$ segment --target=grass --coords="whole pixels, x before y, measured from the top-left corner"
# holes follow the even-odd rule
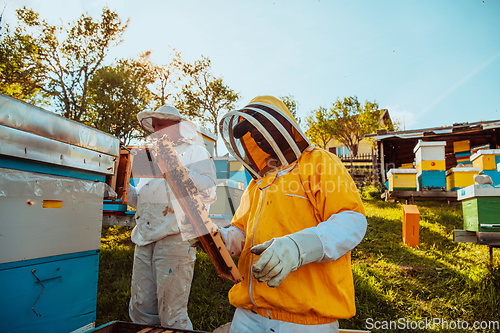
[[[414,322],[438,319],[457,322],[457,320],[466,321],[471,325],[476,321],[500,321],[500,269],[498,265],[498,253],[495,253],[496,266],[490,266],[488,247],[467,243],[453,243],[453,229],[462,229],[462,216],[461,205],[451,205],[435,202],[416,202],[420,212],[420,243],[418,249],[404,245],[401,234],[403,209],[401,203],[391,203],[380,201],[378,195],[362,194],[368,220],[368,229],[365,238],[352,253],[352,263],[355,283],[357,315],[349,320],[341,320],[340,325],[344,328],[372,329],[374,321],[386,322],[396,321],[400,318]],[[456,331],[437,324],[434,331]],[[392,331],[405,331],[396,329]]]
[[[471,326],[476,321],[500,321],[500,271],[498,250],[494,250],[496,266],[490,266],[488,247],[467,243],[453,243],[452,230],[462,228],[462,217],[461,206],[435,202],[416,202],[420,212],[420,243],[418,249],[404,245],[401,235],[402,225],[402,204],[381,201],[379,195],[365,190],[362,194],[368,221],[368,230],[364,239],[352,253],[352,266],[355,284],[357,313],[354,318],[339,321],[342,328],[361,329],[370,329],[375,332],[383,332],[389,329],[374,329],[373,325],[377,320],[380,325],[403,318],[406,323],[415,324],[422,320],[467,321]],[[98,326],[113,320],[128,321],[128,300],[130,296],[130,281],[134,248],[130,240],[130,227],[103,227],[100,263],[97,317]],[[198,252],[188,311],[195,330],[210,331],[232,320],[234,309],[228,302],[227,295],[232,283],[220,281],[215,269],[204,252]],[[443,325],[427,331],[454,331]],[[405,331],[397,328],[390,332]]]
[[[130,297],[130,288],[135,244],[130,241],[131,227],[109,226],[103,226],[102,233],[97,302],[97,312],[96,327],[115,320],[124,321],[130,321],[128,314],[128,305]],[[196,330],[205,331],[210,331],[232,320],[235,308],[229,304],[227,295],[232,283],[220,279],[215,268],[211,262],[207,254],[201,251],[197,251],[197,255],[188,307],[188,313]]]

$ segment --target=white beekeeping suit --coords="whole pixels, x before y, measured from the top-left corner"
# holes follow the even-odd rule
[[[196,256],[196,250],[190,246],[186,236],[180,235],[179,224],[185,215],[164,178],[141,178],[136,187],[130,187],[128,204],[137,209],[136,214],[136,226],[132,232],[132,241],[136,244],[129,310],[129,315],[133,322],[151,325],[159,325],[183,329],[192,329],[192,324],[187,313],[187,306]],[[171,140],[180,162],[187,170],[189,176],[197,188],[201,200],[207,207],[216,200],[216,175],[214,162],[209,153],[200,142],[195,125],[181,117],[177,109],[171,106],[164,106],[155,111],[143,111],[137,116],[143,128],[160,136],[166,133]],[[162,159],[161,155],[153,154],[154,159]]]

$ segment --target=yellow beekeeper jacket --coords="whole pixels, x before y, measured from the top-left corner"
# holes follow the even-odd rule
[[[241,250],[238,267],[245,280],[233,286],[229,293],[230,303],[236,307],[251,310],[263,316],[276,320],[311,325],[331,323],[340,318],[349,318],[355,315],[354,287],[350,261],[350,251],[355,245],[351,244],[341,252],[336,250],[337,243],[327,236],[333,228],[342,234],[342,224],[349,225],[349,212],[364,223],[364,229],[354,237],[356,245],[361,240],[366,229],[364,210],[354,182],[340,160],[334,155],[322,149],[315,148],[300,130],[287,107],[279,100],[271,96],[260,96],[255,98],[243,109],[226,114],[221,121],[220,132],[228,148],[237,159],[241,161],[254,178],[242,196],[240,205],[233,218],[232,225],[244,232],[245,241]],[[298,232],[307,228],[314,228],[323,245],[325,255],[320,261],[303,265],[288,275],[278,287],[272,288],[265,283],[260,283],[253,277],[252,266],[259,257],[250,252],[251,248],[269,240]],[[263,149],[262,138],[250,133],[239,133],[235,126],[246,120],[255,123],[270,115],[285,127],[279,131],[287,131],[289,145],[281,155],[281,167],[268,171],[270,154]],[[259,130],[270,136],[279,136],[276,127],[267,125]],[[346,227],[344,238],[349,238],[354,224]],[[326,256],[332,250],[340,255]],[[293,152],[291,140],[297,143]],[[320,230],[326,230],[324,238]]]
[[[299,268],[284,279],[280,286],[274,288],[268,287],[266,283],[260,283],[252,276],[251,267],[258,257],[250,252],[251,247],[265,242],[273,238],[285,236],[310,227],[315,227],[333,215],[346,210],[365,213],[354,183],[337,157],[321,149],[315,148],[304,153],[285,175],[273,174],[262,178],[258,181],[252,180],[243,196],[240,206],[235,215],[232,224],[245,232],[246,240],[238,262],[238,269],[244,277],[243,281],[233,287],[229,293],[230,303],[236,307],[252,310],[265,317],[269,315],[273,319],[308,325],[329,323],[341,318],[349,318],[355,315],[354,289],[349,252],[337,260],[324,263],[310,263]]]

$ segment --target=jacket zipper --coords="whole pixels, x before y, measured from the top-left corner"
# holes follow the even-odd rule
[[[250,277],[249,293],[250,299],[254,306],[258,307],[254,301],[252,293],[253,278],[253,258],[254,254],[252,252],[251,256],[250,267]],[[258,221],[264,205],[263,204],[265,196],[266,188],[262,190],[263,192],[262,196],[261,205],[259,212],[255,221],[254,227],[254,231],[252,237],[252,248],[254,245],[254,239]]]

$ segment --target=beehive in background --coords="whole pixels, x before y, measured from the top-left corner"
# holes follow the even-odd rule
[[[389,185],[389,191],[415,191],[417,188],[416,177],[417,169],[403,169],[397,168],[399,169],[390,169],[387,174]]]
[[[430,141],[432,142],[419,141],[414,149],[417,174],[417,190],[421,191],[424,190],[435,190],[433,189],[444,190],[446,187],[446,174],[445,151],[446,141]]]
[[[472,185],[461,189],[457,193],[457,197],[459,201],[462,201],[463,219],[463,226],[464,230],[473,231],[500,231],[500,188],[497,188],[492,185]]]
[[[398,168],[403,169],[413,169],[413,163],[404,163]]]
[[[453,142],[453,147],[457,165],[468,165],[472,163],[470,160],[471,153],[470,146],[470,140],[462,140],[464,141],[459,141]]]
[[[500,185],[500,173],[497,169],[497,164],[500,163],[500,149],[481,149],[471,156],[470,159],[472,162],[474,168],[479,168],[481,174],[490,176],[492,179],[494,185]]]
[[[457,141],[453,142],[454,153],[461,152],[470,151],[470,140],[464,140],[462,141]]]
[[[437,141],[431,142],[419,141],[414,149],[416,166],[417,172],[423,171],[446,170],[445,157],[445,151],[446,141]]]
[[[469,151],[465,152],[455,153],[455,157],[457,162],[457,165],[471,165],[472,163],[470,160],[471,153],[469,152],[471,151]]]
[[[479,150],[470,158],[473,164],[473,167],[481,169],[479,171],[488,170],[497,170],[497,164],[500,163],[500,149],[485,149],[483,150]]]
[[[446,171],[446,178],[447,190],[455,191],[461,188],[469,186],[474,184],[474,176],[479,174],[480,169],[471,167],[456,167]]]

